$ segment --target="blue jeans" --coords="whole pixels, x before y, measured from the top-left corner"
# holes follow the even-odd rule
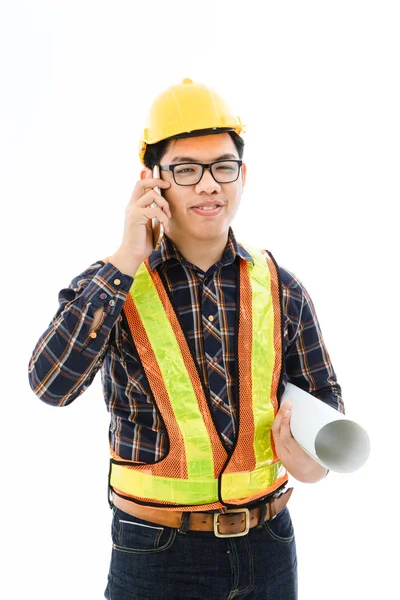
[[[186,535],[173,528],[161,526],[132,516],[113,506],[112,533],[112,554],[105,597],[109,600],[155,600],[159,599],[178,600],[230,600],[234,598],[258,600],[297,600],[297,559],[294,532],[288,508],[284,508],[273,520],[264,522],[260,529],[253,527],[246,536],[231,538],[218,538],[211,532],[188,531]]]

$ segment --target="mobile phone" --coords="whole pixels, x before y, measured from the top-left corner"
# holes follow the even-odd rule
[[[164,231],[163,225],[161,224],[157,218],[152,218],[153,246],[154,250],[158,250],[160,244],[163,237]],[[160,176],[159,166],[155,165],[153,169],[153,178],[159,178]],[[158,186],[153,189],[156,191],[162,195],[162,194]],[[154,202],[152,206],[156,206]]]

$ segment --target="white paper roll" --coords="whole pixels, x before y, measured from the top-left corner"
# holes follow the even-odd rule
[[[292,403],[290,428],[293,436],[303,449],[324,467],[333,471],[345,473],[353,472],[360,468],[366,461],[369,455],[370,447],[369,437],[365,429],[341,413],[317,398],[289,382],[282,398]]]

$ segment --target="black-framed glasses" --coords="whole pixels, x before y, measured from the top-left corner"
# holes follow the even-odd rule
[[[242,160],[220,160],[209,164],[191,163],[183,163],[168,165],[160,165],[160,171],[172,171],[173,177],[176,184],[183,186],[195,185],[200,182],[205,169],[210,169],[211,174],[215,181],[219,183],[230,183],[237,180],[240,172],[240,168],[242,164]]]

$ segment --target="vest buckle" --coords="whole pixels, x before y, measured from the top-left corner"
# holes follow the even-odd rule
[[[213,523],[214,533],[216,537],[224,538],[237,537],[246,535],[249,531],[250,525],[250,512],[248,508],[239,508],[237,509],[229,509],[223,513],[214,513],[214,518]],[[229,513],[241,513],[245,515],[245,525],[244,530],[237,533],[221,533],[218,527],[222,525],[218,519],[221,515],[224,516],[226,515],[228,519]]]

